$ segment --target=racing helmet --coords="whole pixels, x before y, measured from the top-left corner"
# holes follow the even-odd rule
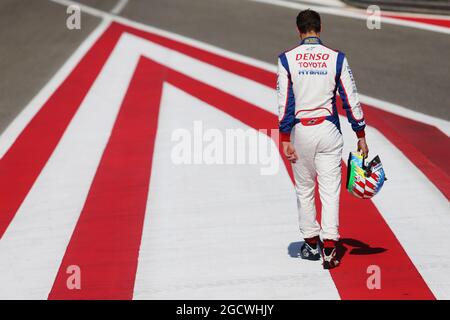
[[[349,192],[357,198],[366,199],[370,199],[380,191],[386,179],[384,170],[381,162],[379,156],[374,157],[366,166],[365,160],[362,154],[358,152],[350,152],[348,160],[347,182],[346,187]]]

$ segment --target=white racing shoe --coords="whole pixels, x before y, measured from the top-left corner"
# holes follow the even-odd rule
[[[300,255],[302,259],[311,260],[315,261],[320,260],[320,249],[319,244],[320,240],[318,236],[316,236],[316,237],[304,239],[305,241],[302,246],[300,251]]]

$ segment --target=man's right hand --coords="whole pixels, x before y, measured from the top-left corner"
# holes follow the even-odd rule
[[[298,156],[294,147],[292,143],[287,141],[283,141],[282,144],[284,154],[289,161],[293,163],[295,163],[297,159],[298,161]]]

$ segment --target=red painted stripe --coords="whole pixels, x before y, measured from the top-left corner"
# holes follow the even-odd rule
[[[190,55],[207,62],[269,86],[275,85],[275,75],[272,73],[158,36],[141,31],[113,24],[92,49],[27,127],[0,163],[0,201],[0,209],[5,209],[7,220],[3,215],[0,224],[4,230],[58,142],[63,132],[101,68],[123,30],[131,31],[148,39]],[[350,194],[344,193],[342,200],[341,231],[344,236],[364,241],[372,246],[383,246],[389,250],[385,253],[365,256],[347,255],[343,265],[332,273],[342,298],[403,298],[407,297],[426,298],[434,298],[430,291],[380,214],[371,202],[350,198]],[[221,91],[175,72],[169,72],[170,81],[184,90],[240,120],[256,129],[264,128],[268,129],[277,127],[277,116]],[[382,269],[385,287],[381,290],[368,293],[364,283],[367,276],[364,272],[368,262],[376,262]],[[76,239],[78,232],[89,235],[90,228],[80,227],[80,231],[75,232],[67,253],[70,254],[70,247],[80,241],[77,251],[87,250],[92,253],[88,260],[95,259],[95,255],[111,257],[112,253],[121,255],[121,252],[93,252],[87,248],[102,237],[97,234],[90,243]],[[101,281],[115,282],[120,277],[112,271],[106,274],[113,278],[98,277],[98,268],[96,277],[82,275],[83,279],[101,287]],[[117,284],[111,296],[129,297],[131,279],[124,275],[125,289],[120,289],[122,284]],[[90,215],[81,215],[79,223],[90,220]],[[56,288],[61,285],[61,279],[56,279],[54,292],[59,294]],[[91,287],[91,295],[100,294],[100,290]],[[114,245],[121,241],[112,238],[121,234],[105,234],[115,240]],[[11,189],[10,182],[16,183],[16,188]],[[355,267],[350,273],[346,265]],[[140,234],[140,230],[135,229],[132,234]],[[87,207],[91,213],[95,213],[92,207]],[[8,202],[8,197],[12,197],[16,200]],[[285,162],[292,177],[290,166]],[[127,269],[133,263],[127,262]],[[75,251],[75,256],[82,254]],[[24,175],[19,169],[26,171]],[[8,218],[8,212],[13,214]],[[65,258],[63,263],[69,263]],[[93,221],[85,224],[90,225]]]
[[[450,178],[446,169],[450,167],[450,138],[434,126],[429,125],[393,114],[368,105],[363,105],[363,109],[366,121],[369,125],[377,129],[407,157],[449,200],[450,198]],[[339,114],[345,115],[340,99],[337,98]],[[370,147],[370,135],[367,138]]]
[[[54,150],[65,130],[96,78],[115,45],[121,33],[120,28],[114,27],[102,35],[60,86],[52,95],[26,127],[0,161],[0,238],[2,237],[18,209]]]
[[[341,295],[344,299],[363,298],[411,298],[430,299],[434,298],[431,292],[383,218],[371,201],[357,199],[344,192],[342,199],[341,232],[349,238],[354,238],[369,244],[373,247],[384,247],[388,251],[375,255],[347,255],[345,263],[332,274]],[[256,129],[269,129],[277,126],[277,117],[259,108],[205,84],[196,81],[176,72],[170,72],[170,82],[209,104],[214,106]],[[273,73],[256,68],[219,56],[166,39],[157,39],[161,43],[173,49],[192,55],[196,58],[269,86],[275,83],[275,77]],[[367,275],[366,270],[368,262],[373,262],[379,265],[383,271],[384,286],[383,290],[373,291],[368,290],[366,286]],[[151,41],[155,41],[155,36],[141,31],[134,31],[129,29],[128,31],[141,36]],[[292,179],[292,172],[288,163],[284,160]],[[350,266],[355,267],[356,273],[349,272]],[[368,119],[372,118],[369,110]],[[431,126],[420,124],[427,127]]]
[[[447,198],[450,199],[450,180],[447,173],[442,169],[450,166],[450,146],[449,138],[439,130],[433,126],[409,119],[384,111],[380,109],[364,105],[365,118],[368,124],[377,128],[398,148],[406,155]],[[276,75],[272,72],[248,65],[231,59],[166,38],[140,30],[126,26],[115,24],[127,32],[168,47],[241,76],[251,79],[269,87],[275,87],[276,81]],[[342,108],[338,108],[341,114],[343,114]],[[433,144],[428,142],[433,140]],[[435,155],[443,155],[438,157]],[[340,99],[337,100],[341,103]]]
[[[427,24],[434,25],[442,27],[450,28],[450,20],[448,19],[431,18],[425,17],[406,16],[392,15],[382,15],[385,17],[393,18],[403,20],[422,23]]]
[[[331,270],[331,274],[342,299],[434,299],[434,296],[382,216],[374,205],[372,201],[359,199],[352,196],[342,187],[341,194],[340,219],[340,231],[344,245],[348,250],[343,259],[340,267]],[[366,285],[369,275],[366,269],[372,265],[380,266],[381,272],[381,290],[369,290]],[[387,250],[380,253],[369,254],[376,251],[376,248],[383,248]],[[345,178],[346,168],[344,162],[342,172]]]
[[[372,107],[364,105],[365,118],[368,124],[377,128],[419,168],[436,186],[450,200],[450,180],[447,173],[442,168],[450,167],[450,146],[449,138],[435,127],[416,121],[409,119]],[[212,53],[153,34],[127,26],[119,25],[125,31],[176,50],[223,69],[253,80],[270,87],[274,87],[276,82],[276,75],[272,72],[255,67]],[[443,152],[446,154],[441,157],[435,156]],[[341,114],[343,114],[342,108],[338,108]],[[387,128],[389,132],[383,132]],[[433,140],[433,144],[428,142]],[[337,100],[341,103],[340,99]]]
[[[362,200],[354,198],[342,188],[341,204],[341,233],[345,239],[353,239],[346,242],[354,244],[358,242],[365,243],[372,247],[380,247],[388,250],[382,253],[366,255],[346,254],[342,266],[331,272],[341,297],[347,299],[434,299],[433,295],[414,265],[379,212],[370,200]],[[168,76],[169,82],[192,95],[241,121],[254,129],[269,129],[275,127],[277,123],[277,117],[247,102],[231,96],[215,88],[187,77],[172,70]],[[382,290],[369,290],[366,285],[366,281],[369,275],[366,273],[367,267],[376,264],[382,269]],[[288,170],[292,176],[291,166],[285,161]],[[344,164],[342,172],[347,172]],[[350,250],[352,245],[347,244]]]
[[[64,257],[49,298],[54,299],[132,299],[134,283],[149,186],[154,145],[156,135],[160,101],[164,76],[164,67],[146,59],[141,59],[124,100],[112,133],[95,176],[84,207]],[[81,290],[69,290],[66,285],[67,277],[66,270],[69,265],[78,265],[81,270]]]
[[[193,57],[223,69],[245,77],[258,82],[271,88],[276,86],[276,75],[272,72],[237,61],[217,54],[182,43],[162,36],[116,23],[114,25],[124,29],[124,31],[148,40]]]

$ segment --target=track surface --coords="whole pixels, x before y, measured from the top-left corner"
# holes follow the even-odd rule
[[[368,105],[363,105],[369,122],[368,133],[372,148],[381,154],[390,179],[383,192],[371,201],[358,201],[342,190],[341,231],[348,251],[343,266],[329,273],[321,270],[320,265],[296,259],[299,246],[290,167],[279,155],[271,134],[259,133],[260,140],[270,144],[270,164],[277,167],[275,175],[261,176],[262,165],[176,165],[173,161],[173,131],[182,128],[188,129],[200,118],[207,129],[243,128],[248,130],[271,129],[276,123],[274,89],[275,75],[269,66],[237,55],[229,60],[219,48],[210,48],[139,24],[101,23],[85,47],[86,55],[78,49],[75,57],[52,81],[0,139],[0,283],[0,298],[94,299],[211,298],[433,299],[450,297],[450,281],[446,271],[450,267],[448,202],[450,189],[446,163],[433,157],[440,152],[446,160],[449,142],[444,121],[438,127]],[[251,10],[261,21],[269,17],[267,5],[231,2],[192,2],[190,23],[174,13],[173,2],[150,2],[129,1],[120,14],[144,21],[157,12],[153,24],[171,22],[164,29],[181,28],[191,36],[233,51],[271,62],[276,50],[272,46],[242,41],[251,33],[263,44],[263,37],[253,21],[247,20]],[[216,38],[218,20],[231,15],[234,8],[239,37]],[[82,269],[83,290],[68,290],[67,269],[76,264]],[[370,264],[382,269],[382,290],[369,290],[366,284]],[[346,153],[353,148],[355,138],[342,117]],[[101,9],[112,10],[117,2],[91,1]],[[271,6],[271,18],[283,18],[288,11]],[[57,62],[48,60],[41,68],[58,69]],[[356,21],[329,16],[343,26]],[[32,85],[43,86],[48,75],[36,79]],[[271,37],[282,44],[295,35],[286,34],[287,39]],[[12,104],[8,110],[12,115],[20,109]],[[71,52],[60,51],[65,61]],[[155,21],[163,14],[167,15],[165,20]],[[413,29],[418,38],[421,31]],[[361,49],[354,54],[361,57]]]
[[[323,38],[327,45],[340,49],[348,55],[360,92],[384,100],[418,111],[445,119],[450,119],[450,108],[447,98],[450,64],[450,48],[448,35],[399,26],[384,24],[380,30],[367,30],[365,21],[323,14],[324,33]],[[273,64],[278,53],[298,42],[295,27],[296,10],[241,0],[184,1],[180,0],[130,0],[120,14],[125,17],[200,40],[236,52],[268,62]],[[0,11],[2,39],[8,39],[2,47],[0,62],[3,70],[0,85],[3,93],[0,99],[1,110],[0,131],[4,128],[45,83],[96,24],[100,20],[87,14],[83,15],[82,30],[70,31],[65,28],[65,8],[45,0],[30,1],[24,0],[0,0]],[[116,4],[117,0],[85,0],[80,2],[109,12]]]

